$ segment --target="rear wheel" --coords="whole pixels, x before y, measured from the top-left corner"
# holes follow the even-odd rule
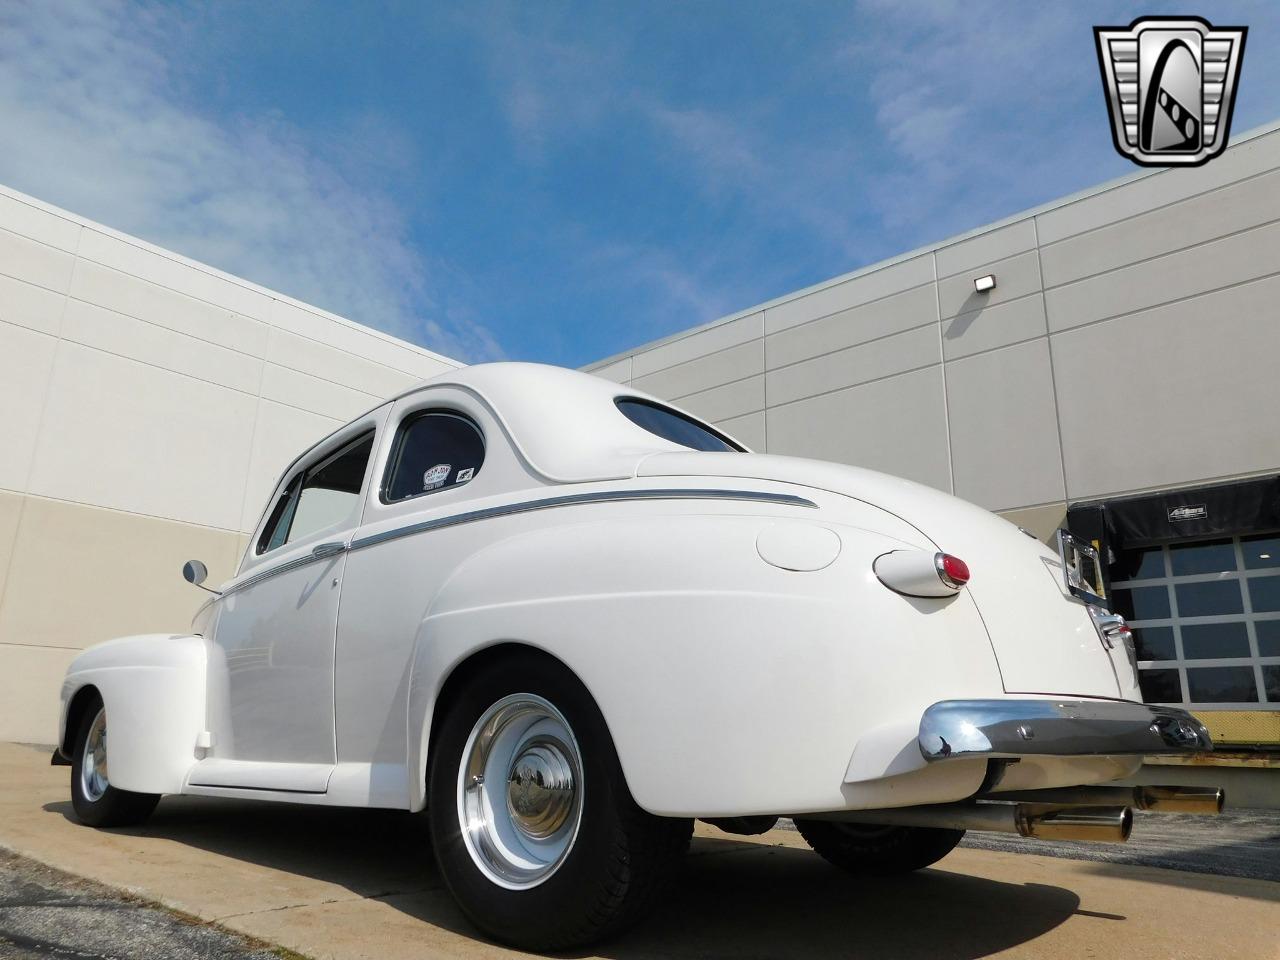
[[[613,935],[651,908],[688,846],[692,821],[654,817],[639,808],[627,790],[605,722],[584,687],[562,667],[537,655],[516,655],[495,663],[470,680],[448,709],[434,741],[428,779],[428,813],[435,856],[446,883],[471,921],[493,939],[528,949],[555,950],[578,946]]]
[[[136,825],[148,819],[160,799],[159,795],[125,791],[110,784],[107,747],[107,714],[100,699],[83,712],[74,743],[71,770],[71,791],[73,808],[80,821],[93,827],[110,827]]]
[[[830,863],[851,873],[862,875],[888,875],[910,872],[932,865],[952,851],[964,836],[965,831],[952,829],[856,824],[835,821],[795,819],[795,825],[811,848]]]

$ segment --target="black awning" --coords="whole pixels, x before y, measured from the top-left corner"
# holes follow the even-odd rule
[[[1186,540],[1280,530],[1280,475],[1071,505],[1068,510],[1068,527],[1072,533],[1088,540],[1104,542],[1113,551]]]

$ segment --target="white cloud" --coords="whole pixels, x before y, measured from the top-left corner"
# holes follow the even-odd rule
[[[438,281],[449,269],[416,251],[408,238],[406,222],[389,195],[374,183],[357,183],[326,157],[324,149],[278,113],[222,118],[194,113],[183,94],[181,51],[194,38],[180,8],[144,6],[121,0],[93,3],[33,1],[6,5],[0,13],[0,181],[39,198],[329,310],[464,360],[492,358],[502,353],[492,334],[476,321],[452,319]],[[382,159],[370,165],[374,174],[389,150],[407,149],[398,134],[369,122],[356,130],[374,139]],[[361,170],[360,150],[345,149],[343,170]]]

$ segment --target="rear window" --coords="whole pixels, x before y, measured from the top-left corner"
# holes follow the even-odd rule
[[[697,451],[714,452],[744,452],[742,448],[709,426],[683,414],[655,403],[637,398],[620,398],[616,400],[618,410],[633,423],[645,430],[668,441]]]

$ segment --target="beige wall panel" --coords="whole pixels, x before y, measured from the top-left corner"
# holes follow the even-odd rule
[[[948,363],[946,381],[955,494],[993,511],[1065,499],[1065,491],[1057,431],[1051,371],[1047,338]]]
[[[256,396],[262,376],[263,362],[259,358],[235,351],[72,298],[67,304],[62,333],[64,339]]]
[[[721,421],[715,424],[720,429],[749,448],[758,453],[766,452],[765,433],[765,415],[764,410],[744,416]]]
[[[344,423],[345,419],[334,419],[265,400],[260,403],[254,428],[252,454],[247,473],[247,481],[242,475],[240,483],[244,493],[238,526],[242,531],[252,532],[266,507],[266,502],[285,467],[300,454]]]
[[[1280,247],[1280,224],[1272,224],[1219,240],[1047,291],[1046,307],[1050,331],[1058,331],[1189,297],[1277,272],[1280,267],[1276,252]]]
[[[934,285],[928,284],[793,327],[768,337],[766,341],[766,356],[769,367],[774,368],[821,355],[917,327],[937,320],[937,303]]]
[[[271,332],[267,357],[272,363],[380,398],[386,398],[413,386],[420,378],[414,375],[290,332],[274,328]]]
[[[16,279],[0,275],[0,321],[57,336],[60,330],[65,296],[42,287]]]
[[[271,297],[260,290],[218,274],[210,268],[202,268],[181,259],[175,254],[168,254],[143,246],[140,241],[130,242],[95,229],[85,228],[80,240],[79,255],[84,258],[221,307],[242,315],[260,320],[268,319]]]
[[[808,321],[831,315],[858,305],[871,302],[934,281],[934,271],[931,253],[875,269],[849,279],[831,283],[811,292],[787,300],[766,310],[765,323],[766,331],[771,334]]]
[[[182,580],[181,567],[188,559],[202,559],[210,569],[209,586],[216,586],[230,577],[237,561],[237,534],[203,527],[29,496],[22,514],[0,615],[0,643],[79,648],[114,637],[149,632],[186,632],[193,614],[209,595]]]
[[[615,362],[596,368],[587,368],[587,373],[625,385],[630,384],[631,380],[632,357],[626,357]]]
[[[938,283],[940,315],[943,319],[1008,302],[1039,291],[1041,287],[1037,252],[1032,251],[1008,259],[986,264]],[[974,278],[994,273],[997,285],[994,290],[979,294],[974,288]]]
[[[1276,414],[1276,303],[1280,301],[1280,279],[1274,278],[1053,336],[1053,352],[1063,437],[1068,496],[1074,499],[1276,469],[1280,461],[1280,435]],[[1067,388],[1067,384],[1115,385],[1121,390]]]
[[[263,321],[235,313],[228,309],[81,258],[77,263],[71,286],[72,297],[187,335],[244,353],[260,356],[266,351],[269,327]]]
[[[1045,544],[1056,546],[1056,531],[1066,525],[1067,506],[1065,501],[1046,505],[1011,510],[1001,511],[1000,516],[1030,532]]]
[[[42,209],[17,197],[0,192],[0,222],[10,231],[53,247],[72,253],[76,251],[81,230],[81,224]]]
[[[1252,179],[1197,196],[1046,247],[1041,252],[1045,285],[1051,287],[1209,241],[1280,218],[1280,169]]]
[[[1040,244],[1044,245],[1146,212],[1164,205],[1280,166],[1280,130],[1234,145],[1211,163],[1197,168],[1172,169],[1152,174],[1135,174],[1133,179],[1110,189],[1063,204],[1036,217]]]
[[[256,399],[238,392],[65,341],[59,345],[28,492],[45,496],[233,530],[239,526],[245,474],[248,467]]]
[[[60,707],[60,689],[66,670],[77,651],[48,648],[14,646],[0,643],[0,740],[51,745],[56,741]]]
[[[24,497],[21,493],[0,491],[0,602],[2,602]]]
[[[382,398],[310,376],[269,362],[264,369],[261,394],[263,398],[290,405],[342,421],[347,421],[376,405]]]
[[[1027,297],[966,313],[943,322],[943,348],[946,358],[950,360],[1046,335],[1047,327],[1042,294],[1036,293]]]
[[[764,409],[764,376],[760,375],[708,390],[673,399],[676,405],[708,421],[715,422],[733,418]]]
[[[632,357],[632,373],[633,381],[662,369],[720,351],[763,336],[764,332],[764,317],[761,311],[698,331],[669,342],[634,353]]]
[[[1020,253],[1031,250],[1036,246],[1035,225],[1031,217],[1008,225],[984,231],[973,237],[937,249],[937,274],[941,278],[964,272],[972,272],[975,268],[1012,257]]]
[[[950,489],[941,365],[934,367],[769,409],[767,423],[770,453],[799,456],[836,461],[882,471],[946,490]]]
[[[936,323],[930,323],[921,327],[771,371],[767,375],[766,392],[771,405],[781,404],[822,393],[832,391],[940,362],[941,351]]]
[[[632,385],[636,388],[663,398],[683,396],[764,372],[764,339],[756,339],[697,359],[666,368],[651,375],[635,378]]]
[[[21,492],[26,488],[40,431],[41,413],[54,364],[58,341],[53,337],[21,327],[0,323],[0,412],[0,487]]]
[[[66,252],[0,228],[0,274],[31,283],[59,293],[65,293],[69,286],[75,258]]]
[[[271,305],[271,322],[278,328],[301,337],[319,341],[339,351],[346,351],[411,375],[417,380],[429,378],[458,365],[406,344],[318,310],[311,310],[284,300],[274,300]]]

